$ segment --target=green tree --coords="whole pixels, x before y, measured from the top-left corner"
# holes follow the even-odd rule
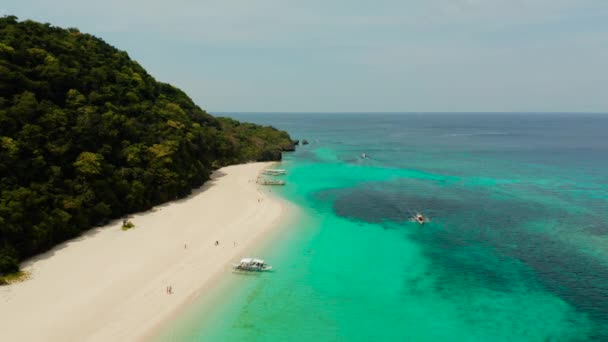
[[[73,28],[67,30],[31,21],[19,22],[15,16],[0,17],[0,274],[15,271],[19,261],[76,235],[92,226],[127,213],[144,210],[162,202],[185,196],[208,179],[213,169],[230,164],[254,160],[279,159],[281,149],[292,145],[288,134],[272,128],[240,123],[234,120],[214,118],[199,107],[182,91],[168,84],[158,82],[125,52],[120,51],[97,38]]]
[[[78,173],[88,176],[100,174],[102,169],[102,165],[101,164],[103,160],[103,156],[99,154],[90,152],[82,152],[74,163],[75,168]]]

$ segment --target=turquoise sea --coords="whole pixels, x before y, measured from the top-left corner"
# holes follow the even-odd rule
[[[287,186],[276,191],[303,209],[297,220],[285,226],[258,254],[275,267],[273,272],[249,276],[229,274],[219,287],[207,293],[158,336],[163,341],[595,341],[608,341],[608,114],[536,114],[482,113],[384,114],[380,113],[282,114],[239,113],[229,115],[243,121],[269,124],[288,131],[293,137],[311,142],[285,157],[282,167],[288,170]],[[407,220],[413,212],[423,211],[432,221],[422,226]]]

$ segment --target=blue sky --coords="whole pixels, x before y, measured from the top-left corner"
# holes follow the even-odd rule
[[[99,1],[77,0],[2,0],[0,13],[17,15],[21,19],[32,19],[66,27],[78,27],[81,31],[94,34],[120,49],[125,50],[159,80],[173,84],[184,90],[202,107],[211,112],[249,111],[364,111],[539,111],[608,112],[608,1],[604,0],[311,0],[304,1],[281,0],[179,0],[167,1],[145,0],[109,0]]]

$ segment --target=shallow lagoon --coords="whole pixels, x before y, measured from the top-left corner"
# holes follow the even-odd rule
[[[608,116],[580,114],[244,114],[231,115],[240,120],[272,124],[312,143],[285,158],[282,168],[288,169],[287,186],[278,192],[304,209],[302,217],[271,240],[262,254],[275,268],[274,272],[247,277],[230,275],[221,285],[180,317],[160,338],[183,341],[347,341],[390,340],[432,341],[573,341],[608,340],[608,172]],[[423,226],[407,221],[413,211],[423,211],[433,221]],[[365,152],[370,158],[359,158]]]

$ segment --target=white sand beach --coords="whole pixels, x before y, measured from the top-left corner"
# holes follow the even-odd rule
[[[230,271],[230,264],[247,254],[291,213],[290,205],[275,197],[269,196],[268,187],[260,187],[254,182],[260,171],[272,163],[252,163],[223,168],[215,173],[212,179],[188,198],[161,205],[150,211],[130,216],[136,227],[126,231],[121,230],[121,220],[91,231],[25,263],[23,269],[31,274],[31,278],[23,282],[0,287],[0,341],[126,341],[141,340],[158,326],[169,319],[184,306],[200,295],[220,277]],[[167,286],[172,286],[172,294],[167,294]]]

